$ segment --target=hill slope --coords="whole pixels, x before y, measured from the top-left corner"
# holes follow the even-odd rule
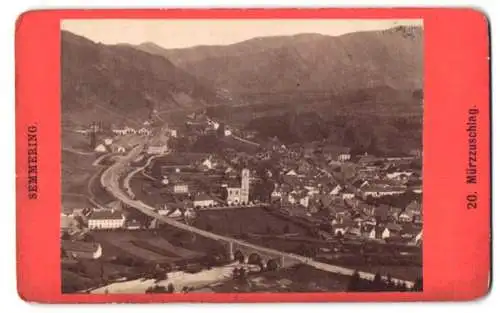
[[[304,34],[289,36],[256,38],[226,46],[201,46],[183,49],[166,50],[152,43],[146,43],[136,47],[141,50],[166,57],[178,66],[202,80],[213,83],[217,88],[229,90],[233,94],[316,92],[338,94],[368,88],[387,87],[398,90],[413,90],[422,88],[422,29],[418,27],[401,26],[386,30],[353,33],[335,37],[316,34]]]
[[[62,103],[63,121],[67,123],[73,116],[78,123],[85,123],[98,119],[105,121],[138,120],[147,118],[152,108],[160,111],[193,106],[195,107],[217,102],[217,96],[213,89],[199,82],[196,78],[175,66],[165,58],[140,51],[134,48],[121,45],[112,46],[95,43],[83,37],[75,35],[69,32],[62,31]]]

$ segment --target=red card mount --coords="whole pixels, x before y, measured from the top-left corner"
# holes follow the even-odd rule
[[[293,302],[471,300],[488,294],[491,262],[490,93],[489,29],[486,15],[473,9],[407,9],[334,9],[74,10],[30,11],[19,16],[16,32],[17,263],[19,294],[23,300],[50,303],[165,302]],[[198,82],[200,71],[176,70],[174,80],[162,74],[161,67],[178,65],[170,54],[171,63],[162,57],[124,45],[92,42],[61,32],[63,20],[93,21],[108,20],[243,20],[247,22],[277,19],[286,21],[337,20],[419,20],[422,26],[421,89],[414,99],[423,98],[421,135],[424,153],[410,158],[421,159],[421,227],[413,246],[389,244],[389,239],[414,226],[415,220],[394,209],[398,205],[384,204],[380,197],[346,179],[336,192],[323,194],[321,188],[302,183],[304,194],[284,190],[271,170],[266,178],[252,169],[252,163],[238,163],[249,171],[236,169],[236,187],[227,182],[216,185],[227,194],[219,201],[215,184],[193,176],[217,176],[220,153],[199,161],[188,161],[195,151],[184,152],[173,143],[184,142],[184,127],[203,114],[204,128],[205,143],[215,137],[212,148],[233,141],[250,142],[262,140],[229,123],[237,123],[215,109],[200,110],[184,116],[170,107],[162,113],[164,103],[177,103],[182,109],[186,96],[193,103],[204,97],[230,102],[236,100],[206,86],[221,83],[220,73],[243,70],[233,56],[217,61],[211,71],[212,81]],[[286,182],[314,173],[329,183],[341,181],[339,174],[350,164],[357,169],[356,176],[370,166],[355,160],[355,148],[332,156],[325,147],[306,158],[306,148],[313,140],[299,145],[297,167],[276,166]],[[423,290],[403,292],[392,287],[373,287],[373,274],[381,272],[383,283],[411,282],[404,289],[412,289],[416,279],[404,279],[393,265],[382,267],[373,263],[389,250],[402,260],[407,247],[420,249]],[[254,74],[267,98],[257,106],[260,97],[238,94],[240,103],[260,108],[247,113],[257,116],[269,99],[269,90],[284,89],[297,71],[278,66],[269,59],[242,54],[249,62],[262,61],[270,71],[267,79],[252,69],[241,74],[242,80]],[[401,86],[416,72],[414,50],[395,41],[377,55],[389,56],[387,64],[394,62],[394,56],[411,55],[411,62],[398,65],[399,76],[391,77],[384,68],[376,68],[371,80],[378,81],[377,70],[394,86]],[[179,288],[186,281],[178,275],[197,276],[181,258],[205,255],[202,274],[226,273],[228,265],[243,271],[243,282],[226,276],[207,286],[191,283],[192,288]],[[317,287],[323,280],[345,282],[344,289],[297,286],[298,267],[317,276]],[[151,164],[166,164],[176,152],[193,170],[189,172],[177,165],[160,180]],[[302,233],[295,216],[287,215],[287,227],[272,224],[283,209],[293,208],[299,212],[314,235]],[[66,213],[66,207],[78,208],[82,220],[77,233],[61,233],[62,219],[74,218],[76,212]],[[298,75],[296,87],[303,97],[314,86],[326,86],[327,70],[324,79],[308,80]],[[277,205],[270,197],[255,198],[255,186],[264,186],[267,181],[282,201]],[[306,58],[304,70],[311,77],[320,77],[323,65],[338,69],[327,57],[316,59],[324,64],[311,70],[311,60]],[[113,286],[136,280],[138,285],[150,283],[148,291],[114,292]],[[347,74],[336,84],[363,83],[367,73],[357,75],[352,66],[343,68]],[[194,249],[197,239],[206,247],[217,241],[232,259],[227,261],[216,252]],[[282,62],[295,62],[306,50],[276,50],[273,59],[283,57]],[[258,143],[259,150],[240,152],[263,162],[267,153],[285,153]],[[90,152],[64,145],[69,135],[96,146]],[[391,158],[381,152],[376,167],[385,167],[385,178],[391,166],[405,158]],[[140,93],[147,105],[132,112],[122,106]],[[150,203],[158,189],[176,200],[162,200],[163,208]],[[292,251],[274,242],[297,243],[296,232],[306,244]],[[110,122],[110,141],[99,144],[105,118]],[[327,211],[328,226],[326,230],[310,218]],[[378,212],[387,207],[385,219],[362,210],[361,202]],[[141,215],[161,226],[155,229],[142,229]],[[256,286],[262,281],[288,285],[282,290]],[[285,116],[295,116],[295,128],[306,113],[300,108]],[[110,199],[105,205],[87,194],[106,193]],[[181,120],[179,128],[150,125],[170,118],[169,126]],[[78,128],[77,120],[96,121],[89,129]],[[410,141],[397,141],[401,133],[391,136],[397,150]],[[162,211],[180,210],[181,219],[162,215]],[[209,223],[202,219],[227,211],[224,223],[219,216]],[[343,259],[348,250],[358,257],[350,264]],[[358,290],[353,289],[353,270],[359,271]],[[367,103],[385,95],[386,90],[375,96],[368,93]],[[125,138],[143,138],[136,142],[116,144]],[[233,117],[248,109],[243,105],[232,111]],[[233,87],[242,82],[230,78],[225,84]],[[170,236],[174,233],[194,239],[185,241]],[[102,156],[98,163],[88,162],[88,156]],[[65,286],[65,280],[81,284],[79,288]],[[119,77],[141,77],[129,84]],[[342,103],[341,98],[327,98],[327,103]],[[168,149],[156,141],[168,137]],[[359,234],[346,233],[354,227],[359,224]],[[329,154],[328,164],[315,162]],[[302,128],[300,136],[309,136],[310,129]],[[86,182],[77,188],[69,188],[77,181]],[[291,91],[287,99],[300,102]],[[137,134],[126,134],[125,124]],[[367,179],[367,185],[376,186],[375,179]],[[264,214],[256,220],[251,210]],[[372,216],[373,239],[368,228]],[[77,111],[67,111],[78,101]],[[367,49],[367,60],[376,66]],[[292,142],[281,145],[291,151]],[[326,136],[324,142],[339,140]],[[325,207],[314,208],[316,200]],[[416,131],[408,138],[420,138]],[[336,200],[348,209],[339,209]],[[340,170],[331,169],[338,161]],[[375,112],[384,106],[374,104]],[[371,36],[359,41],[369,43]],[[142,187],[136,187],[139,175]],[[81,198],[91,201],[81,205]],[[388,273],[399,281],[385,277]],[[96,73],[91,80],[85,75]]]

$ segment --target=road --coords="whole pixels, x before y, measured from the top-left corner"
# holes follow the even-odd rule
[[[153,207],[149,206],[141,201],[131,199],[128,194],[121,189],[119,183],[120,176],[125,174],[130,163],[134,159],[143,151],[143,147],[140,145],[131,150],[129,154],[124,156],[117,160],[114,164],[104,171],[101,177],[101,183],[104,188],[117,199],[121,201],[125,204],[138,210],[147,215],[173,227],[205,237],[217,241],[234,244],[248,248],[263,253],[290,258],[323,271],[349,276],[353,274],[354,270],[342,267],[316,261],[310,258],[265,247],[252,244],[242,240],[224,236],[199,229],[195,227],[182,223],[158,214]],[[373,280],[375,275],[373,273],[359,272],[361,278],[366,279]],[[396,282],[401,282],[405,284],[410,288],[414,282],[392,279]]]

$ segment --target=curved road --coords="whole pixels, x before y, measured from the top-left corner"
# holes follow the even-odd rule
[[[156,213],[154,208],[140,201],[131,199],[119,186],[119,176],[125,174],[130,162],[134,159],[143,151],[143,147],[140,145],[131,150],[129,154],[117,160],[114,164],[104,171],[101,177],[101,184],[117,199],[149,216],[159,220],[173,227],[197,234],[201,236],[215,240],[234,244],[269,254],[293,259],[302,263],[324,271],[345,275],[349,276],[353,274],[354,270],[320,262],[314,260],[306,257],[252,244],[245,241],[232,238],[205,231],[189,225],[179,222]],[[375,274],[364,272],[359,272],[361,278],[373,280]],[[403,282],[409,287],[413,286],[413,282],[396,279],[393,279],[394,282]]]

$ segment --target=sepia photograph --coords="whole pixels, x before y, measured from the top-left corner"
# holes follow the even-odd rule
[[[423,22],[419,19],[70,19],[61,21],[61,211],[60,234],[61,290],[69,294],[223,293],[423,292],[422,124],[423,114]]]

